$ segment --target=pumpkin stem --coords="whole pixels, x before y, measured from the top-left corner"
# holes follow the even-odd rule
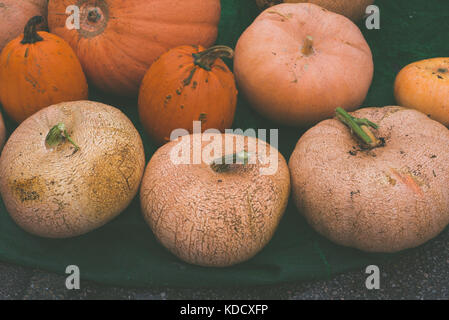
[[[371,149],[382,145],[382,141],[376,138],[370,128],[378,129],[378,125],[364,118],[356,118],[352,116],[340,107],[336,109],[336,115],[338,120],[339,120],[350,128],[353,134],[354,134],[367,146]]]
[[[301,51],[304,56],[309,56],[314,53],[313,44],[313,37],[309,35],[309,36],[306,37],[304,41],[303,46]]]
[[[43,39],[37,32],[36,28],[39,24],[43,23],[44,19],[42,16],[35,16],[29,20],[24,29],[24,36],[21,42],[21,44],[33,44],[37,42],[42,41]]]
[[[219,58],[233,58],[234,54],[234,50],[229,47],[221,45],[217,45],[198,53],[195,53],[192,55],[194,59],[194,64],[210,72],[215,61]]]
[[[90,10],[89,9],[87,17],[88,21],[94,23],[98,22],[101,18],[101,14],[99,13],[97,8],[94,8]]]
[[[56,146],[60,144],[66,139],[75,147],[75,152],[79,150],[80,149],[78,145],[73,141],[67,131],[64,123],[59,123],[52,128],[51,128],[49,132],[46,137],[46,143],[51,147]]]
[[[241,164],[245,165],[248,164],[249,159],[250,155],[247,151],[243,151],[230,155],[226,155],[215,160],[210,164],[211,169],[218,173],[226,172],[229,171],[231,164]]]

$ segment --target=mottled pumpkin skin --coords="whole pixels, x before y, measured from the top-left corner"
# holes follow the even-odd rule
[[[431,118],[440,122],[446,126],[449,126],[449,57],[443,57],[423,60],[415,62],[404,67],[397,76],[394,89],[396,100],[399,105],[421,111]]]
[[[191,155],[194,149],[203,151],[210,143],[204,140],[221,139],[224,145],[227,138],[236,153],[247,148],[250,141],[254,142],[256,138],[246,138],[243,143],[239,143],[235,135],[225,134],[203,134],[204,138],[202,142],[198,134],[183,137],[187,140],[169,142],[163,146],[154,154],[147,167],[142,182],[140,196],[143,215],[161,244],[181,259],[189,263],[203,266],[222,267],[233,265],[249,259],[259,252],[271,239],[286,208],[290,192],[290,174],[285,160],[276,149],[259,140],[260,146],[253,156],[258,160],[254,163],[245,165],[233,164],[228,172],[217,172],[211,169],[209,162],[203,159],[197,164],[175,164],[171,158],[172,150],[177,150],[179,145],[189,140]],[[276,154],[277,171],[269,175],[260,175],[260,169],[266,167],[267,156]],[[213,154],[213,158],[225,155],[225,149]]]
[[[201,52],[206,48],[195,46],[183,46],[171,50],[161,56],[151,67],[145,76],[140,89],[139,102],[139,111],[140,119],[149,134],[159,145],[170,141],[170,136],[173,130],[181,128],[186,129],[193,134],[193,121],[201,121],[203,131],[212,128],[222,131],[231,127],[234,118],[237,100],[237,91],[233,74],[221,59],[217,59],[212,65],[210,71],[194,64],[193,54]]]
[[[315,4],[281,4],[264,11],[242,35],[235,50],[234,70],[239,90],[249,101],[252,107],[268,118],[283,124],[306,127],[333,116],[336,108],[341,107],[350,111],[355,110],[363,103],[372,81],[374,69],[371,51],[359,28],[347,18],[324,9]],[[310,36],[313,40],[312,50],[308,55],[304,55],[305,42]]]
[[[65,14],[67,6],[75,4],[73,0],[49,0],[49,27],[52,32],[64,38],[75,50],[80,60],[88,78],[95,86],[105,91],[122,95],[136,95],[143,77],[150,66],[160,55],[169,49],[185,44],[209,46],[215,42],[217,34],[220,15],[220,0],[117,0],[81,0],[77,1],[80,11],[80,29],[69,30],[66,26],[67,15]],[[89,14],[96,7],[99,14],[99,20],[89,19]]]
[[[282,3],[312,3],[320,6],[326,9],[345,16],[354,21],[358,21],[363,18],[366,12],[366,8],[374,3],[374,0],[256,0],[256,2],[261,9],[265,9],[274,5]]]
[[[44,40],[31,44],[20,44],[24,36],[20,36],[9,43],[4,49],[0,57],[0,100],[6,113],[14,120],[19,123],[39,110],[50,105],[62,102],[88,99],[88,87],[86,79],[79,61],[71,47],[60,37],[46,32],[37,32]]]
[[[47,15],[47,0],[0,0],[0,19],[1,23],[0,36],[0,52],[6,45],[8,43],[22,33],[27,22],[30,19],[34,16],[40,15],[46,17]],[[44,29],[44,26],[40,27]]]
[[[100,227],[115,217],[127,207],[137,193],[145,166],[145,158],[141,138],[130,120],[119,109],[99,103],[88,101],[77,101],[54,105],[40,111],[27,119],[14,131],[4,147],[0,160],[0,191],[6,207],[13,220],[26,231],[38,236],[52,238],[66,238],[80,235]],[[71,138],[76,142],[80,149],[75,152],[73,145],[65,139],[59,146],[49,147],[46,143],[46,137],[51,128],[60,122],[64,123]]]
[[[325,120],[307,131],[299,140],[289,162],[292,181],[293,198],[300,212],[317,231],[338,244],[372,252],[394,252],[418,246],[438,235],[449,224],[449,176],[448,172],[449,154],[449,129],[418,111],[395,106],[380,108],[363,108],[351,114],[356,117],[369,119],[380,127],[372,132],[379,138],[384,138],[385,145],[371,150],[361,149],[360,143],[351,133],[347,126],[335,119]]]

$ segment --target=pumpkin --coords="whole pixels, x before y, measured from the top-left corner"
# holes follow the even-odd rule
[[[254,137],[246,137],[240,135],[213,133],[198,134],[184,136],[161,147],[152,157],[145,171],[140,193],[143,215],[159,241],[174,254],[188,263],[204,266],[223,267],[233,265],[249,259],[261,250],[271,239],[286,208],[290,191],[290,176],[286,161],[276,149],[265,142]]]
[[[1,111],[0,114],[0,151],[2,150],[5,142],[6,136],[6,130],[2,114],[1,115]]]
[[[354,110],[362,104],[366,96],[372,80],[374,67],[371,51],[361,32],[355,24],[343,16],[327,11],[316,5],[300,3],[296,4],[281,4],[263,12],[243,34],[239,40],[235,51],[234,70],[239,90],[248,100],[254,109],[272,120],[288,125],[309,126],[332,116],[336,107],[342,107],[347,110]]]
[[[36,25],[43,21],[43,17],[37,16],[29,20],[25,28],[24,35],[13,40],[5,47],[0,56],[0,100],[7,114],[17,122],[21,122],[32,114],[45,107],[57,103],[82,99],[86,99],[88,95],[88,89],[87,82],[79,61],[72,49],[64,40],[50,33],[36,31]]]
[[[260,9],[265,9],[272,6],[282,3],[312,3],[320,6],[326,9],[345,16],[354,21],[358,21],[364,17],[366,13],[366,8],[374,3],[374,0],[255,0]]]
[[[100,227],[115,217],[127,207],[138,191],[145,164],[145,159],[141,138],[130,120],[119,109],[99,103],[87,101],[77,101],[52,105],[36,113],[21,123],[8,140],[0,159],[0,191],[6,207],[13,220],[25,230],[35,235],[52,238],[66,238],[80,235]]]
[[[403,68],[397,76],[394,87],[394,91],[397,103],[402,106],[416,109],[426,114],[433,119],[442,123],[446,126],[449,126],[449,58],[438,58],[428,59],[412,63]]]
[[[66,27],[66,8],[74,4],[73,0],[49,0],[49,27],[52,32],[67,40],[77,53],[88,78],[95,86],[105,91],[122,95],[134,96],[138,94],[140,84],[146,72],[152,63],[163,53],[169,49],[185,44],[209,46],[215,43],[220,15],[220,0],[145,0],[78,0],[77,4],[80,10],[80,29],[70,29]]]
[[[22,33],[25,26],[29,19],[38,15],[47,17],[47,0],[0,0],[0,19],[2,26],[0,30],[0,53],[7,43],[8,43]]]
[[[237,92],[234,76],[220,57],[233,57],[233,51],[230,47],[216,46],[206,50],[200,46],[182,46],[171,50],[161,56],[150,68],[143,80],[140,91],[138,104],[140,119],[149,135],[159,144],[167,143],[173,130],[183,128],[193,133],[193,121],[200,121],[202,130],[213,128],[222,131],[231,126],[234,118],[237,100]]]
[[[291,174],[294,200],[299,210],[317,231],[338,244],[372,252],[394,252],[418,246],[438,235],[449,224],[449,174],[447,168],[449,161],[449,129],[418,111],[395,106],[380,108],[365,108],[349,114],[339,109],[337,118],[323,121],[305,133],[299,140],[289,162]]]

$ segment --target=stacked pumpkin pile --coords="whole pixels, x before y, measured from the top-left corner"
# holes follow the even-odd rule
[[[353,21],[362,18],[369,1],[301,1],[256,1],[264,10],[241,36],[235,49],[215,44],[220,13],[220,0],[149,1],[127,0],[78,1],[79,15],[70,20],[65,10],[72,5],[72,0],[49,0],[46,20],[47,1],[2,0],[0,19],[10,19],[9,29],[0,30],[0,101],[6,114],[19,124],[6,143],[0,159],[0,192],[11,217],[25,230],[42,237],[63,238],[81,235],[105,224],[125,209],[139,190],[143,215],[162,244],[186,262],[207,266],[228,266],[250,259],[270,241],[286,208],[291,189],[298,209],[318,232],[338,243],[368,251],[393,252],[420,245],[440,233],[449,224],[449,175],[445,167],[449,159],[449,130],[443,125],[448,125],[449,58],[427,60],[407,66],[396,78],[395,93],[400,107],[364,108],[352,113],[363,104],[372,81],[374,68],[370,47]],[[300,139],[288,163],[274,147],[255,138],[221,133],[232,126],[237,102],[237,88],[257,112],[279,124],[310,128]],[[153,155],[144,173],[145,159],[141,137],[130,120],[117,108],[88,100],[88,83],[104,92],[137,97],[140,119],[150,137],[162,147]],[[185,163],[172,161],[181,150],[185,155],[208,154],[210,159]],[[270,174],[261,174],[269,159],[275,159],[276,170]],[[222,60],[234,58],[234,74]],[[175,139],[176,128],[192,134]],[[194,120],[199,123],[203,135],[193,132]],[[5,129],[0,121],[0,139],[4,141]],[[422,88],[434,87],[432,98]],[[48,22],[49,32],[37,30]],[[210,141],[219,142],[220,148],[211,148]]]

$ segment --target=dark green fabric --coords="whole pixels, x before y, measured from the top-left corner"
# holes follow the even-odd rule
[[[159,245],[141,216],[137,197],[129,208],[113,221],[102,228],[84,236],[66,240],[49,240],[32,236],[19,229],[9,217],[2,201],[0,205],[0,259],[6,261],[63,273],[67,265],[74,264],[80,266],[82,278],[116,285],[194,287],[257,285],[323,278],[354,268],[363,267],[399,255],[369,254],[336,245],[321,237],[312,230],[297,211],[291,201],[279,228],[270,244],[252,260],[234,267],[221,269],[202,268],[183,263]],[[376,68],[374,81],[364,106],[378,106],[395,104],[392,89],[395,75],[403,66],[418,59],[449,55],[449,0],[377,0],[381,13],[381,30],[368,31],[362,24],[362,29],[372,49]],[[223,14],[220,26],[219,43],[234,46],[240,34],[258,14],[253,0],[222,0]],[[100,101],[119,107],[131,118],[143,136],[147,161],[155,150],[155,146],[144,133],[138,120],[135,100],[107,96],[91,91],[91,99]],[[278,128],[278,126],[254,113],[244,100],[240,98],[234,128]],[[299,129],[282,127],[280,131],[280,151],[288,159],[301,133]],[[14,125],[7,119],[8,132],[12,132]]]

